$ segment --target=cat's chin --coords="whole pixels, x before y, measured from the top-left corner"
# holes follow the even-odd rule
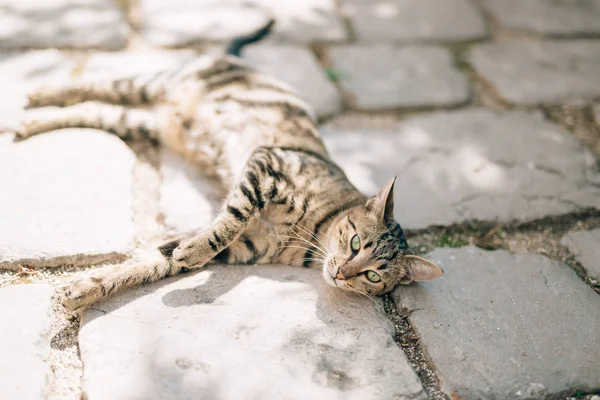
[[[327,284],[332,285],[330,286],[338,287],[338,286],[334,279],[329,272],[328,259],[323,263],[322,271],[323,277]]]

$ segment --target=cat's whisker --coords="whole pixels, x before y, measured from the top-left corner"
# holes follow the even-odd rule
[[[309,248],[300,246],[295,246],[289,245],[287,246],[282,246],[279,248],[293,248],[302,249],[306,251],[314,251],[314,250]],[[321,255],[326,258],[327,256],[326,254],[318,253],[317,254]]]
[[[324,250],[318,246],[315,245],[315,244],[308,241],[304,240],[305,243],[309,245],[313,247],[314,248],[306,248],[307,251],[310,251],[315,252],[320,255],[321,255],[326,258],[328,257],[328,255],[325,250]]]
[[[292,227],[293,226],[298,229],[307,234],[313,239],[317,241],[317,242],[331,251],[328,246],[326,242],[317,235],[317,234],[310,231],[304,227],[301,226],[295,223],[292,223]],[[298,233],[293,230],[291,231],[296,235],[300,236]]]
[[[300,236],[296,234],[296,236],[282,235],[278,235],[276,236],[282,237],[286,237],[295,239],[299,239],[306,243],[307,244],[314,247],[320,251],[323,255],[327,256],[326,251],[313,243]]]
[[[285,235],[275,235],[279,237],[284,237],[296,240],[296,239],[300,239],[301,240],[305,243],[324,251],[325,250],[316,245],[312,242],[311,241],[304,238],[297,233],[293,231],[291,232],[294,233],[295,236]]]
[[[303,262],[307,261],[314,262],[319,262],[323,263],[324,261],[324,259],[316,258],[318,259],[312,258],[301,258],[303,259],[299,259],[291,261],[291,264],[293,264],[297,262]]]
[[[307,239],[302,238],[298,233],[292,230],[293,233],[299,238],[304,241],[309,243],[323,255],[326,257],[326,258],[330,256],[328,255],[332,253],[330,249],[327,246],[327,249],[324,249],[319,246],[318,245],[306,240]],[[329,252],[327,251],[328,249],[329,251]]]
[[[311,232],[307,229],[295,223],[292,223],[293,226],[299,229],[308,234],[315,240],[316,240],[327,249],[331,253],[332,253],[331,249],[329,247],[326,242],[315,233]],[[293,230],[291,231],[295,233]]]

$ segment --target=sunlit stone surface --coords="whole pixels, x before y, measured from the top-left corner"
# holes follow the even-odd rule
[[[393,176],[397,176],[395,192],[395,212],[398,220],[405,228],[423,228],[433,225],[448,225],[469,220],[502,221],[527,220],[581,210],[588,207],[600,208],[600,179],[593,156],[573,137],[543,119],[541,115],[522,112],[493,112],[481,109],[470,109],[459,111],[430,113],[404,120],[392,131],[356,130],[335,131],[324,129],[325,141],[333,157],[345,170],[351,181],[366,194],[374,194]]]

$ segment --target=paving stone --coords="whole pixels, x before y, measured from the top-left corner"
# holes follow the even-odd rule
[[[426,399],[426,394],[404,355],[392,338],[393,328],[384,313],[368,299],[340,291],[326,285],[319,271],[286,266],[218,266],[185,277],[131,290],[84,313],[79,340],[84,369],[83,388],[89,399],[239,399],[242,392],[244,398],[261,399]]]
[[[121,78],[141,74],[149,74],[170,68],[198,56],[192,50],[164,50],[162,51],[124,52],[115,53],[105,52],[92,54],[86,62],[81,75],[82,79],[110,79]]]
[[[0,134],[0,185],[3,189],[0,193],[0,262],[0,268],[16,268],[20,264],[35,266],[52,266],[68,264],[84,264],[105,260],[133,250],[135,240],[132,219],[132,170],[136,157],[121,140],[107,133],[86,129],[68,129],[36,136],[25,141],[13,142],[13,134]]]
[[[221,207],[221,200],[224,196],[215,183],[208,179],[199,171],[197,166],[191,165],[180,156],[162,147],[161,152],[161,166],[160,171],[162,176],[159,206],[165,228],[165,233],[170,236],[180,233],[184,233],[209,227],[213,221]]]
[[[23,109],[27,102],[26,93],[33,89],[48,82],[58,83],[69,79],[76,63],[58,50],[44,50],[24,53],[0,53],[0,85],[2,89],[0,93],[0,131],[14,129],[23,115]]]
[[[600,33],[600,0],[570,1],[530,0],[526,1],[518,0],[484,0],[483,4],[502,25],[508,28],[550,35],[575,35]]]
[[[586,41],[523,41],[518,43],[486,44],[475,46],[469,57],[476,70],[480,74],[496,88],[500,96],[512,103],[521,104],[555,103],[581,99],[588,99],[600,96],[600,75],[597,70],[600,63],[600,42]]]
[[[600,104],[596,104],[598,105],[593,106],[593,114],[595,121],[599,127],[600,125]]]
[[[128,28],[123,15],[117,5],[117,1],[93,0],[57,0],[47,1],[25,0],[0,0],[0,49],[60,47],[77,48],[102,48],[114,50],[125,47],[127,43]]]
[[[564,236],[561,242],[563,245],[567,246],[572,253],[576,255],[577,259],[583,266],[589,276],[600,281],[600,229],[594,229],[596,230],[588,231],[570,232]]]
[[[487,35],[485,23],[480,13],[467,0],[402,0],[380,1],[354,0],[342,0],[342,9],[350,18],[357,40],[365,42],[396,41],[439,41],[443,42],[473,40],[482,38]]]
[[[33,400],[40,400],[45,399],[47,377],[50,372],[45,360],[50,351],[50,332],[52,325],[52,300],[53,290],[50,286],[43,284],[29,284],[25,285],[17,285],[0,288],[0,355],[0,371],[0,392],[5,399]]]
[[[589,207],[600,209],[600,176],[595,167],[596,160],[576,139],[545,120],[540,115],[514,111],[497,113],[481,109],[468,109],[459,111],[430,113],[407,119],[400,123],[395,131],[373,130],[334,131],[325,127],[322,131],[330,154],[346,172],[351,181],[366,194],[375,194],[393,175],[397,175],[395,203],[396,218],[406,228],[419,229],[434,225],[449,225],[475,219],[480,220],[506,222],[514,220],[528,220],[582,210]]]
[[[267,45],[250,46],[244,50],[243,57],[256,66],[291,85],[304,98],[313,106],[319,117],[326,117],[341,111],[341,97],[333,83],[328,79],[316,58],[307,48],[293,45]]]
[[[140,0],[143,25],[142,33],[149,41],[162,46],[179,46],[202,41],[222,41],[251,32],[265,24],[269,15],[274,17],[277,22],[273,37],[279,40],[301,42],[326,41],[340,41],[347,38],[342,18],[337,12],[334,0],[295,0],[283,2],[276,0],[233,0],[225,3],[218,0],[203,0],[192,2],[185,0],[176,0],[168,2],[161,0]]]
[[[486,252],[473,246],[459,249],[437,249],[427,257],[441,264],[445,271],[444,276],[439,280],[397,289],[393,294],[397,305],[413,311],[411,319],[442,383],[442,390],[448,394],[455,392],[464,399],[503,399],[546,398],[567,391],[595,391],[600,389],[600,317],[600,298],[568,266],[539,255],[524,254],[512,255],[505,251]]]
[[[330,48],[330,54],[334,68],[339,73],[341,87],[354,97],[357,108],[368,110],[389,108],[457,105],[465,102],[471,97],[467,79],[454,67],[449,51],[440,47],[396,47],[389,45],[348,45]]]

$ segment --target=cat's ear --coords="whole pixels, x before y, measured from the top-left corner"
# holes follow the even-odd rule
[[[402,283],[407,283],[413,281],[426,281],[436,279],[443,275],[443,271],[441,267],[430,261],[415,255],[405,255],[402,262],[407,274],[406,279]]]
[[[367,201],[366,206],[369,211],[377,214],[382,220],[389,221],[394,221],[394,215],[393,211],[394,205],[393,194],[394,184],[397,177],[394,177],[385,185],[381,191]]]

